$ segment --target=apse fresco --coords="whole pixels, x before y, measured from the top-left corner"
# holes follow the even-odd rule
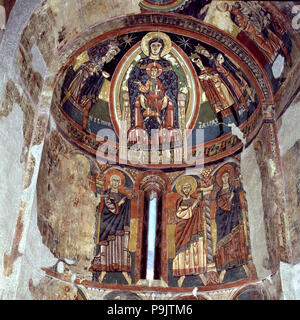
[[[106,153],[114,154],[111,162],[128,156],[125,151],[134,146],[142,144],[143,151],[135,155],[133,166],[154,163],[152,167],[173,167],[151,159],[150,144],[155,144],[159,152],[158,158],[162,160],[164,144],[170,144],[170,157],[173,162],[185,157],[190,147],[192,157],[197,157],[207,163],[215,161],[234,153],[242,147],[241,138],[252,140],[261,125],[261,113],[262,105],[267,104],[279,91],[297,61],[297,47],[289,29],[285,27],[286,21],[278,9],[270,3],[253,1],[162,1],[140,1],[140,7],[153,13],[124,19],[124,24],[128,27],[82,52],[71,61],[66,71],[60,99],[53,113],[63,132],[88,152],[95,154],[103,145],[109,149]],[[232,135],[232,130],[237,127],[241,130],[240,135]],[[163,12],[172,12],[171,16],[159,15]],[[201,145],[201,154],[194,149]],[[153,29],[153,23],[161,26]],[[129,26],[136,23],[135,29]]]
[[[263,165],[259,164],[263,184],[262,193],[266,195],[262,201],[266,233],[266,256],[252,257],[246,195],[247,186],[241,174],[241,154],[258,136],[260,130],[274,124],[274,100],[295,62],[295,43],[285,26],[283,18],[270,3],[230,1],[141,0],[141,13],[119,17],[117,30],[108,23],[106,32],[91,40],[71,55],[56,84],[51,110],[53,121],[46,136],[37,189],[38,223],[44,243],[66,268],[61,273],[58,265],[47,270],[48,274],[64,278],[76,274],[79,283],[102,290],[113,287],[116,291],[101,293],[105,299],[141,298],[133,292],[151,286],[158,292],[187,293],[197,286],[202,293],[237,286],[235,299],[265,299],[265,294],[259,288],[243,285],[258,280],[259,273],[274,269],[280,257],[277,248],[275,227],[280,217],[267,203],[272,190]],[[300,204],[298,176],[291,182]],[[154,258],[152,269],[147,265],[150,245],[155,248],[151,253]],[[204,162],[188,162],[187,155]],[[157,206],[151,212],[150,203],[154,199]],[[154,235],[150,240],[146,237],[151,230]],[[270,149],[275,153],[277,149],[270,142]],[[249,170],[245,161],[243,170]],[[154,215],[156,223],[149,222]]]
[[[39,178],[38,199],[38,223],[44,242],[55,256],[67,264],[63,274],[76,273],[77,277],[90,283],[124,285],[139,285],[150,279],[147,264],[147,256],[149,221],[149,190],[156,190],[158,202],[156,214],[154,265],[154,279],[161,285],[176,288],[207,287],[256,278],[256,271],[252,259],[249,234],[247,202],[240,174],[240,160],[237,156],[221,163],[194,170],[193,174],[188,174],[183,170],[164,173],[98,163],[75,148],[57,133],[53,132],[47,140],[48,153],[44,154]],[[52,271],[58,271],[55,265]]]
[[[144,138],[147,149],[151,139],[157,142],[159,149],[164,142],[165,131],[171,144],[183,144],[185,130],[190,130],[191,145],[210,143],[210,149],[205,151],[208,155],[213,148],[215,153],[228,152],[240,142],[229,136],[232,126],[242,127],[246,137],[257,125],[259,104],[258,96],[248,77],[234,60],[213,46],[188,36],[167,32],[145,31],[128,33],[102,42],[79,55],[67,70],[58,107],[63,113],[65,120],[70,123],[65,126],[67,131],[71,131],[73,140],[80,143],[82,147],[95,154],[98,144],[97,136],[106,135],[109,142],[121,143],[121,136],[129,147]],[[211,142],[223,140],[226,136],[225,147],[216,146]],[[202,140],[197,140],[197,129],[203,130]]]

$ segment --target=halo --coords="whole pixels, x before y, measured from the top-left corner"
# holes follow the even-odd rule
[[[83,155],[81,154],[75,154],[75,156],[73,158],[75,162],[76,166],[80,166],[82,168],[83,172],[84,175],[87,176],[89,174],[90,170],[91,169],[89,160]]]
[[[233,183],[232,182],[234,178],[234,168],[229,164],[225,164],[225,165],[221,167],[218,171],[216,176],[216,180],[219,186],[222,187],[223,183],[221,178],[224,173],[227,172],[229,173],[229,183]]]
[[[188,183],[191,185],[191,190],[190,194],[193,194],[196,190],[197,186],[197,182],[195,178],[191,176],[184,176],[178,179],[180,180],[177,181],[175,186],[177,193],[183,196],[182,190],[181,189],[183,184]]]
[[[109,170],[105,175],[105,184],[104,188],[107,189],[109,187],[110,183],[111,176],[115,175],[119,176],[121,180],[121,185],[120,183],[119,188],[123,187],[125,183],[125,177],[120,171],[113,169],[111,170]]]
[[[151,78],[151,70],[153,66],[156,66],[158,70],[156,77],[159,77],[161,75],[162,71],[162,67],[159,63],[155,62],[151,62],[153,63],[148,64],[146,68],[147,75],[148,74]]]
[[[166,34],[162,32],[149,32],[142,38],[141,43],[141,48],[143,52],[146,56],[149,56],[149,41],[152,39],[158,38],[163,40],[164,44],[164,47],[161,53],[161,56],[165,56],[168,52],[169,53],[172,47],[172,43],[170,37]]]

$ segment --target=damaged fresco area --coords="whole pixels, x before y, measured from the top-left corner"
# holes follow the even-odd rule
[[[39,300],[83,300],[77,288],[73,285],[64,283],[58,280],[45,277],[40,281],[38,285],[34,286],[32,280],[29,280],[29,289],[34,299]]]
[[[12,80],[8,80],[7,85],[6,83],[6,88],[3,99],[0,106],[0,118],[8,116],[12,110],[14,104],[17,104],[21,109],[23,113],[23,131],[24,143],[22,151],[20,158],[21,163],[25,162],[28,154],[28,151],[33,133],[34,127],[34,119],[35,111],[25,93],[21,94],[16,84]]]
[[[94,228],[95,220],[94,216],[97,204],[97,200],[94,194],[89,188],[89,182],[87,179],[90,169],[90,164],[86,157],[79,154],[74,154],[70,153],[69,144],[65,144],[58,134],[54,131],[46,140],[44,152],[41,164],[37,190],[38,204],[38,224],[45,244],[57,258],[61,257],[75,261],[79,264],[84,264],[92,258],[94,248],[93,241]],[[47,197],[42,196],[46,193]]]

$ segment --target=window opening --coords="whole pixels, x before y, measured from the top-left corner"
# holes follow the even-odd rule
[[[150,195],[149,207],[148,224],[148,228],[147,241],[148,245],[147,252],[147,257],[146,278],[148,280],[154,280],[155,277],[154,277],[156,250],[155,251],[156,245],[157,221],[157,195],[154,191]]]

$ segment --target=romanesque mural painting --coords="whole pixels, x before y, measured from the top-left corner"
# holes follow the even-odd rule
[[[99,143],[98,135],[107,135],[109,141],[119,143],[125,142],[127,147],[144,140],[145,149],[150,150],[150,142],[157,144],[159,149],[166,142],[173,146],[177,143],[184,144],[184,130],[190,130],[193,141],[197,139],[197,129],[202,129],[204,133],[201,142],[192,142],[193,145],[210,142],[223,137],[230,132],[232,125],[245,127],[245,135],[250,132],[245,126],[251,123],[255,126],[257,121],[254,114],[259,105],[257,94],[248,78],[236,62],[218,49],[188,36],[159,31],[129,33],[105,41],[84,52],[76,58],[67,71],[64,82],[59,107],[70,124],[65,125],[67,131],[70,131],[74,141],[80,143],[83,148],[95,154]],[[222,152],[228,152],[235,144],[228,141]],[[108,134],[106,130],[111,130],[112,134]]]
[[[200,1],[183,1],[172,7],[170,2],[163,3],[155,1],[151,7],[152,10],[166,10],[192,16],[221,30],[224,31],[243,43],[249,51],[253,53],[259,61],[264,67],[273,89],[276,94],[287,77],[287,72],[291,69],[297,58],[297,51],[291,31],[285,27],[286,23],[285,19],[295,20],[293,16],[290,16],[290,8],[288,11],[286,4],[279,5],[281,12],[276,8],[265,1],[219,1],[204,0]],[[150,8],[150,3],[146,0],[141,0],[142,7]]]
[[[130,228],[130,213],[131,209],[130,202],[133,196],[132,192],[127,188],[129,177],[126,182],[124,174],[117,170],[110,170],[105,176],[104,180],[97,179],[96,190],[99,194],[101,199],[97,209],[97,217],[96,254],[89,269],[93,274],[93,279],[102,282],[107,272],[121,272],[127,281],[131,283],[130,275],[132,270],[131,256],[129,250]]]
[[[245,141],[251,142],[262,122],[262,103],[271,99],[285,81],[286,73],[293,65],[294,47],[289,32],[283,28],[281,16],[275,14],[273,9],[262,2],[218,1],[202,1],[199,7],[192,1],[161,1],[143,0],[140,5],[145,9],[173,12],[169,15],[144,14],[124,18],[124,28],[99,38],[98,43],[85,46],[68,65],[52,112],[59,131],[49,137],[49,149],[41,170],[50,182],[47,186],[49,198],[56,196],[54,205],[44,200],[40,205],[39,226],[42,231],[44,241],[59,258],[75,261],[72,267],[82,278],[95,284],[134,285],[146,284],[145,273],[147,243],[144,239],[149,223],[148,200],[151,187],[155,188],[158,204],[156,214],[159,226],[154,227],[157,239],[154,264],[159,285],[174,288],[213,287],[237,281],[245,281],[257,278],[251,252],[247,203],[241,176],[239,151]],[[192,172],[185,171],[186,164],[171,165],[160,162],[165,158],[173,160],[182,158],[189,146],[195,156],[198,143],[203,146],[202,155],[206,162],[204,166],[193,168]],[[121,156],[140,143],[143,147],[136,163],[120,162]],[[116,154],[115,162],[101,162],[96,155],[103,143],[107,147],[102,156]],[[240,294],[239,298],[262,298],[262,294],[251,289]],[[60,187],[62,179],[71,185],[72,197]],[[158,166],[149,165],[154,143]],[[75,217],[84,225],[81,231],[77,233]],[[70,212],[60,207],[60,202],[71,206]],[[54,219],[54,206],[62,220]],[[197,140],[200,128],[203,132],[202,141]],[[186,147],[186,138],[191,138],[192,144]],[[156,18],[162,27],[154,28]],[[172,150],[163,149],[166,142]],[[190,19],[183,18],[181,14],[194,17]],[[80,168],[77,175],[73,168]],[[41,172],[40,180],[46,179]]]
[[[284,26],[284,18],[275,9],[270,7],[266,2],[250,1],[209,1],[198,11],[195,10],[194,16],[198,18],[202,21],[210,24],[230,34],[246,46],[248,50],[254,54],[259,61],[264,67],[275,93],[279,90],[285,79],[287,71],[292,67],[295,54],[293,50],[293,42],[291,34]]]
[[[174,209],[169,209],[169,261],[171,262],[169,272],[169,281],[175,286],[189,286],[193,283],[200,285],[214,284],[226,282],[233,278],[237,279],[246,278],[253,272],[247,227],[247,206],[239,172],[239,166],[234,163],[227,163],[210,173],[205,170],[198,176],[187,176],[179,177],[175,183],[174,194],[169,197],[174,199]]]
[[[144,253],[144,228],[148,226],[147,210],[145,206],[146,192],[141,186],[141,181],[153,182],[163,178],[165,182],[164,188],[161,192],[162,204],[156,214],[159,227],[155,229],[160,250],[154,266],[160,266],[160,280],[166,286],[175,288],[202,287],[213,286],[242,280],[255,279],[256,273],[252,258],[249,235],[247,203],[240,174],[239,158],[233,158],[225,162],[206,167],[187,175],[184,171],[155,174],[149,171],[148,176],[143,170],[109,165],[100,165],[93,159],[85,156],[56,134],[52,134],[47,144],[52,147],[48,149],[39,178],[38,204],[39,210],[38,223],[45,243],[58,258],[69,263],[65,273],[71,270],[84,280],[102,284],[135,285],[144,279],[142,270],[147,261]],[[68,189],[61,183],[62,179],[69,185]],[[48,193],[47,198],[41,195]]]
[[[0,296],[22,296],[35,298],[127,300],[150,299],[209,299],[256,300],[285,298],[284,273],[295,273],[294,263],[300,263],[300,139],[290,146],[285,145],[286,126],[297,112],[285,113],[288,107],[299,102],[296,98],[299,61],[300,9],[299,2],[259,1],[169,0],[143,0],[121,1],[74,0],[68,7],[58,0],[26,1],[31,5],[21,14],[20,1],[0,0],[0,42],[13,53],[7,66],[3,64],[5,85],[0,113],[9,133],[23,124],[23,137],[8,153],[17,164],[14,176],[18,186],[15,196],[19,203],[5,205],[12,213],[10,221],[6,222],[8,239],[2,244],[4,276],[10,285],[4,290],[0,285]],[[29,260],[35,247],[41,249],[40,261]],[[297,15],[297,31],[291,21]],[[12,214],[19,204],[17,215]],[[21,23],[13,24],[18,17]]]

